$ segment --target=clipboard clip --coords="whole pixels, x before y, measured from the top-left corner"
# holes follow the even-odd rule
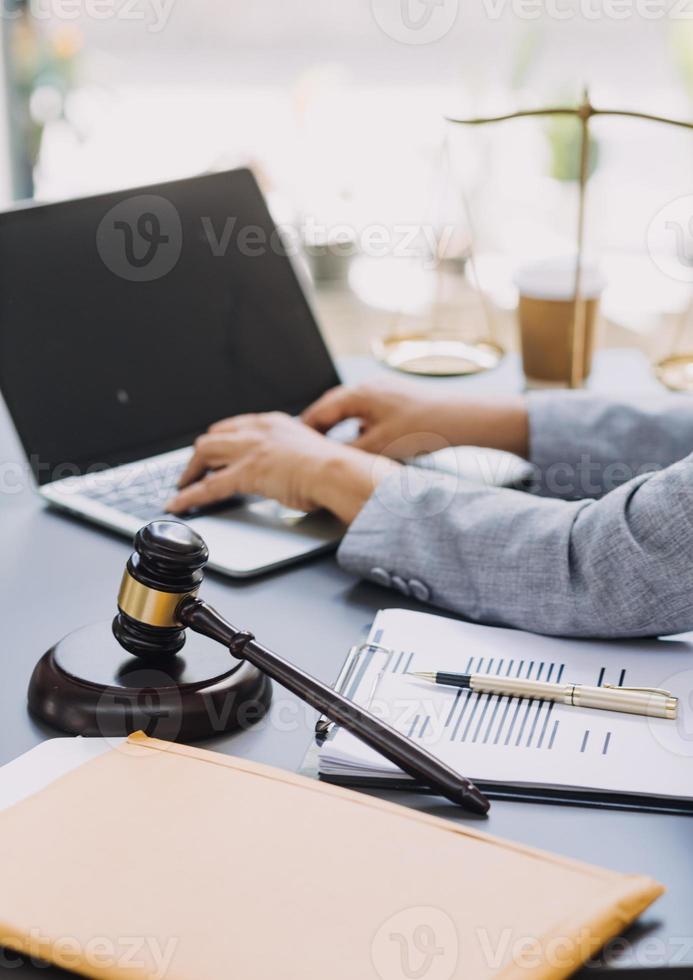
[[[362,653],[369,650],[379,651],[392,656],[395,652],[393,649],[378,643],[365,641],[350,648],[343,668],[335,684],[335,691],[344,694],[347,686],[353,675]],[[333,723],[322,714],[316,721],[315,730],[315,738],[319,743],[326,738]]]
[[[378,650],[392,655],[395,651],[391,648],[385,646],[381,644],[372,642],[365,642],[351,648],[350,657],[352,654],[356,657],[366,650],[371,649]]]

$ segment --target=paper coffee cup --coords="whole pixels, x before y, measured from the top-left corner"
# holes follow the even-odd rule
[[[519,293],[518,315],[524,373],[528,381],[566,385],[571,382],[572,343],[575,306],[575,260],[565,258],[532,263],[520,268],[514,277]],[[581,270],[580,291],[581,301],[585,302],[585,338],[582,377],[586,379],[591,369],[599,301],[604,285],[604,279],[597,265],[584,263]]]

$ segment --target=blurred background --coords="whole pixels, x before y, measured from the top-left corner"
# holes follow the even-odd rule
[[[543,117],[474,128],[454,127],[444,117],[488,115],[524,108],[577,104],[585,84],[595,106],[693,119],[693,4],[673,0],[325,0],[47,0],[4,0],[3,39],[4,116],[0,144],[0,193],[4,205],[17,198],[57,199],[241,165],[252,166],[268,196],[277,221],[292,231],[315,287],[318,313],[334,354],[366,353],[373,338],[395,330],[443,327],[475,338],[493,322],[505,346],[516,347],[514,269],[532,257],[568,254],[574,246],[577,216],[578,122],[567,117]],[[677,348],[692,348],[691,291],[693,272],[693,132],[653,123],[605,117],[592,123],[586,242],[607,275],[599,337],[601,346],[638,347],[654,360]]]

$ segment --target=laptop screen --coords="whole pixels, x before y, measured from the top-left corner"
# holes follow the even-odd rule
[[[20,209],[0,215],[0,387],[39,484],[146,457],[187,445],[215,420],[240,413],[278,410],[297,413],[339,379],[255,180],[246,169],[85,199]]]

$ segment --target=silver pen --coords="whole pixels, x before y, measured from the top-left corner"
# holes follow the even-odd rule
[[[678,698],[667,691],[655,688],[623,687],[607,684],[598,687],[568,683],[560,684],[485,674],[460,674],[444,672],[410,672],[409,675],[432,683],[469,689],[474,692],[550,701],[578,707],[602,709],[674,720],[677,716]]]

